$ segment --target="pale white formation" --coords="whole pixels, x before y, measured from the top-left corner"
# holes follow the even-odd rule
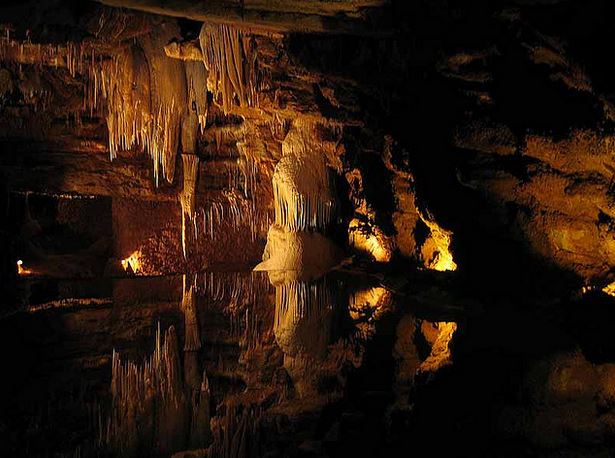
[[[335,189],[332,171],[327,167],[324,154],[319,150],[319,146],[310,136],[313,132],[313,127],[306,123],[298,122],[289,132],[282,144],[282,157],[276,166],[272,180],[274,193],[275,224],[286,228],[291,231],[302,231],[311,230],[322,231],[330,225],[335,217],[336,207]]]
[[[306,280],[312,278],[316,278],[326,272],[338,263],[341,257],[341,250],[328,238],[317,232],[291,232],[280,226],[272,225],[268,231],[267,242],[263,256],[263,261],[255,267],[255,271],[266,271],[277,274],[277,278],[287,279],[299,279]],[[276,278],[270,274],[271,279]]]

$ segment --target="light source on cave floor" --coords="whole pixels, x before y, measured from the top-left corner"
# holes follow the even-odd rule
[[[23,262],[20,258],[16,263],[17,267],[17,271],[18,275],[23,276],[31,274],[32,272],[31,270],[24,267]]]
[[[613,282],[602,288],[602,290],[603,292],[611,296],[615,297],[615,282]]]
[[[132,253],[126,258],[121,260],[121,264],[124,270],[129,273],[138,273],[141,269],[141,262],[140,260],[141,256],[141,252],[137,250]]]

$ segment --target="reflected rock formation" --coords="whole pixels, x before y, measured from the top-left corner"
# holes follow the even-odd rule
[[[336,309],[335,290],[323,279],[310,282],[292,282],[276,286],[274,333],[277,343],[284,353],[284,366],[289,374],[300,397],[305,397],[311,394],[317,394],[317,374],[328,354],[327,350],[333,339],[334,314]]]

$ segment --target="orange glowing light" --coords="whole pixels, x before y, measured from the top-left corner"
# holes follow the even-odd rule
[[[23,261],[20,259],[21,260],[17,260],[17,269],[18,275],[23,276],[31,274],[32,272],[31,270],[24,267],[23,265]]]
[[[141,270],[141,262],[140,260],[141,256],[141,252],[138,250],[132,253],[126,258],[121,260],[121,264],[123,268],[126,272],[130,272],[136,274]]]

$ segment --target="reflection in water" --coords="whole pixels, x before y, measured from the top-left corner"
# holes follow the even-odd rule
[[[431,350],[429,355],[419,366],[418,372],[431,372],[433,373],[446,366],[452,364],[452,356],[450,347],[454,334],[457,329],[457,324],[453,322],[434,322],[424,321],[422,325],[423,333],[431,346]]]
[[[183,289],[181,305],[181,309],[184,315],[185,331],[184,351],[196,351],[201,348],[200,333],[196,309],[195,292],[195,285],[196,277],[192,275],[192,280],[188,280],[186,273],[183,276]]]
[[[102,298],[93,298],[94,291],[84,286],[48,287],[44,296],[45,312],[30,303],[31,316],[48,312],[67,329],[72,327],[80,338],[100,335],[103,340],[83,349],[93,371],[73,372],[74,378],[85,377],[93,390],[94,407],[88,415],[92,420],[81,425],[83,441],[71,445],[82,456],[168,456],[188,450],[190,456],[218,456],[231,457],[262,456],[273,441],[294,443],[295,437],[279,430],[270,423],[281,415],[311,415],[342,399],[352,373],[363,364],[367,349],[376,336],[379,323],[394,312],[392,292],[380,285],[365,286],[365,279],[358,281],[335,273],[308,280],[296,274],[223,272],[207,272],[177,277],[116,279],[97,293]],[[432,366],[445,359],[455,323],[435,323],[432,328],[418,326],[434,355],[423,356],[414,368],[415,374],[421,362]],[[70,308],[52,305],[79,290],[84,297],[74,300]],[[71,347],[57,350],[56,358],[70,358]],[[54,430],[61,426],[54,423],[44,427]]]
[[[179,449],[184,445],[182,439],[185,434],[188,404],[183,392],[176,333],[174,327],[167,328],[162,338],[160,328],[157,329],[154,353],[141,364],[129,361],[122,361],[119,354],[114,351],[112,359],[111,408],[110,416],[101,434],[101,442],[106,445],[115,453],[124,456],[139,456],[140,450],[150,450],[157,455],[163,455]]]
[[[276,292],[274,333],[278,344],[284,353],[284,365],[301,397],[314,390],[312,385],[314,381],[310,373],[316,370],[321,365],[327,354],[327,347],[331,342],[333,330],[333,314],[338,306],[335,296],[335,292],[325,280],[320,280],[309,283],[296,281],[276,286]]]

